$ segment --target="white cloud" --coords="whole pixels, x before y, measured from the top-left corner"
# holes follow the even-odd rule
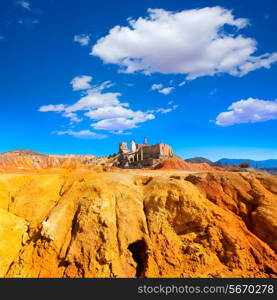
[[[93,86],[94,87],[90,90],[93,92],[101,92],[103,90],[110,88],[116,84],[111,81],[109,80],[106,81],[105,81],[99,85]]]
[[[186,81],[183,81],[179,83],[179,87],[181,87],[185,85],[186,83]]]
[[[62,116],[70,119],[72,123],[73,122],[78,123],[82,121],[84,119],[78,118],[78,117],[76,113],[66,112],[62,114]]]
[[[50,104],[51,105],[45,105],[40,107],[39,110],[41,112],[61,112],[65,110],[65,105],[63,104],[54,105]]]
[[[19,0],[21,1],[17,1],[16,4],[27,10],[31,11],[32,9],[31,10],[31,5],[29,1],[23,0]]]
[[[154,84],[151,86],[151,90],[156,90],[160,93],[166,95],[170,94],[170,92],[174,89],[176,88],[172,87],[164,87],[163,84]]]
[[[73,81],[69,82],[71,83],[74,91],[87,89],[91,88],[91,87],[90,83],[93,78],[92,77],[92,76],[83,75],[81,76],[77,76],[71,80]]]
[[[75,35],[73,41],[77,42],[82,46],[87,46],[89,44],[90,40],[90,36],[85,34],[81,34],[79,35]]]
[[[130,132],[119,130],[112,132],[113,134],[120,135],[124,135],[129,136],[127,135],[132,135],[132,133]]]
[[[137,128],[139,123],[142,123],[155,118],[156,117],[152,114],[148,114],[144,113],[141,117],[135,118],[130,118],[130,119],[122,117],[109,119],[105,119],[92,124],[90,125],[95,129],[99,130],[116,131],[123,131],[127,129],[130,129]]]
[[[107,138],[107,135],[101,134],[96,133],[89,130],[85,130],[77,131],[68,130],[66,131],[55,131],[52,133],[59,135],[68,135],[72,136],[76,138],[89,139],[103,139]]]
[[[145,114],[141,111],[134,111],[130,109],[126,109],[125,107],[119,106],[108,106],[104,107],[101,107],[95,110],[92,110],[84,114],[87,116],[92,119],[96,120],[107,119],[117,118],[121,117],[128,118],[144,118]]]
[[[118,106],[123,105],[127,106],[128,105],[124,103],[124,104],[120,102],[118,98],[122,95],[119,93],[109,93],[93,92],[89,90],[87,95],[83,97],[75,103],[71,105],[66,107],[65,111],[70,112],[81,111],[90,110],[102,107],[109,106]]]
[[[163,88],[163,85],[161,84],[154,84],[151,86],[151,90],[159,90]]]
[[[165,114],[170,112],[174,109],[170,108],[166,108],[168,109],[162,108],[160,108],[155,111],[157,112],[161,112],[159,113]]]
[[[160,90],[159,89],[159,93],[161,93],[165,95],[167,95],[171,93],[171,91],[175,88],[173,87],[166,87],[168,88],[164,88]]]
[[[216,119],[216,124],[220,126],[230,126],[235,124],[246,123],[253,123],[260,122],[277,119],[277,100],[273,101],[263,100],[251,98],[246,100],[242,100],[233,103],[229,108],[228,106],[228,111],[219,114]]]
[[[178,12],[171,12],[161,9],[148,9],[149,15],[145,18],[140,17],[136,20],[129,19],[129,26],[116,26],[111,29],[109,34],[99,39],[92,49],[91,55],[98,56],[106,63],[118,64],[122,72],[131,73],[138,71],[148,74],[155,72],[166,74],[186,74],[190,80],[207,75],[211,76],[221,73],[227,73],[234,76],[242,76],[258,68],[270,68],[271,64],[277,61],[277,53],[267,53],[257,57],[253,55],[257,50],[257,42],[253,39],[241,35],[237,32],[249,24],[248,20],[243,18],[235,18],[231,10],[217,6],[199,9],[185,10]]]
[[[55,112],[59,112],[72,113],[78,111],[87,111],[98,108],[102,107],[111,106],[128,106],[128,103],[121,103],[119,99],[121,95],[120,93],[102,93],[103,90],[112,86],[112,84],[110,81],[106,81],[85,91],[87,93],[76,102],[71,105],[60,104],[56,105],[52,105],[52,104],[39,107],[39,111],[44,112],[49,112],[51,111]]]
[[[146,112],[151,113],[160,113],[164,114],[169,113],[177,109],[178,107],[178,105],[174,105],[174,102],[173,101],[169,101],[168,104],[168,105],[172,105],[171,107],[167,108],[160,108],[153,110],[149,110]]]
[[[103,107],[93,111],[90,111],[87,113],[85,115],[92,119],[97,120],[101,120],[97,122],[90,125],[96,129],[101,130],[116,131],[124,131],[122,130],[137,128],[138,124],[146,122],[146,121],[154,119],[156,117],[152,113],[139,111],[135,111],[119,106],[115,106],[111,107]]]
[[[129,103],[121,102],[119,98],[122,94],[113,92],[104,92],[104,90],[112,86],[114,84],[110,81],[105,81],[99,85],[92,87],[85,92],[86,94],[73,104],[69,105],[62,104],[54,105],[53,104],[42,106],[38,110],[42,112],[55,112],[60,113],[62,117],[69,118],[73,122],[81,122],[85,117],[97,122],[90,124],[96,130],[101,130],[108,131],[115,134],[130,134],[123,131],[130,129],[137,128],[140,124],[155,118],[155,115],[149,111],[144,112],[139,110],[133,110],[129,108]],[[72,131],[62,131],[62,134],[76,135],[76,133]],[[77,114],[77,112],[82,115],[81,119]],[[161,113],[167,113],[160,110]]]

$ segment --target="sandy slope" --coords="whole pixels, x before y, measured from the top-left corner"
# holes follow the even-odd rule
[[[168,171],[150,170],[111,170],[104,173],[101,168],[83,168],[74,170],[54,169],[30,171],[19,174],[0,174],[0,276],[5,277],[134,277],[138,276],[155,277],[277,277],[277,178],[273,176],[253,173]]]

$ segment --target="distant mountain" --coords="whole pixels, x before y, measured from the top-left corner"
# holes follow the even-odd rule
[[[213,162],[205,158],[201,157],[193,157],[195,158],[186,159],[187,162],[194,163],[206,163],[210,165],[214,164],[213,163]]]
[[[260,161],[253,160],[247,159],[230,159],[225,158],[218,160],[217,163],[221,163],[227,166],[237,165],[238,166],[243,162],[248,162],[250,165],[250,167],[264,169],[273,168],[277,168],[277,159],[272,159]]]
[[[267,160],[259,161],[248,159],[233,159],[223,158],[215,162],[213,162],[210,160],[203,157],[193,157],[195,158],[186,159],[185,161],[192,163],[206,163],[212,166],[238,166],[243,162],[248,162],[252,168],[256,168],[263,169],[273,174],[277,174],[277,159],[271,159]]]
[[[277,175],[277,168],[265,168],[266,171],[274,175]]]
[[[46,156],[46,155],[29,149],[17,149],[15,150],[10,151],[6,152],[0,154],[5,155],[7,155],[12,154],[10,155],[25,156],[30,156],[28,155],[33,156],[31,155],[40,156]]]

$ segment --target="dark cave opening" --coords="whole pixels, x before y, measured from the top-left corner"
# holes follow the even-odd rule
[[[144,277],[144,273],[146,268],[147,258],[147,246],[145,241],[143,240],[139,240],[133,243],[132,243],[128,246],[128,250],[132,253],[132,256],[137,265],[136,268],[136,276],[137,278]]]

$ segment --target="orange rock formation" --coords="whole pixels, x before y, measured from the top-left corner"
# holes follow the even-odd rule
[[[214,171],[215,169],[206,163],[193,163],[187,162],[176,156],[175,156],[172,158],[164,159],[163,161],[154,167],[155,169],[168,170],[179,170],[198,171]]]
[[[0,277],[208,277],[277,277],[277,176],[254,173],[165,171],[153,170],[115,170],[104,172],[83,168],[74,170],[54,170],[23,172],[19,174],[0,174]]]

